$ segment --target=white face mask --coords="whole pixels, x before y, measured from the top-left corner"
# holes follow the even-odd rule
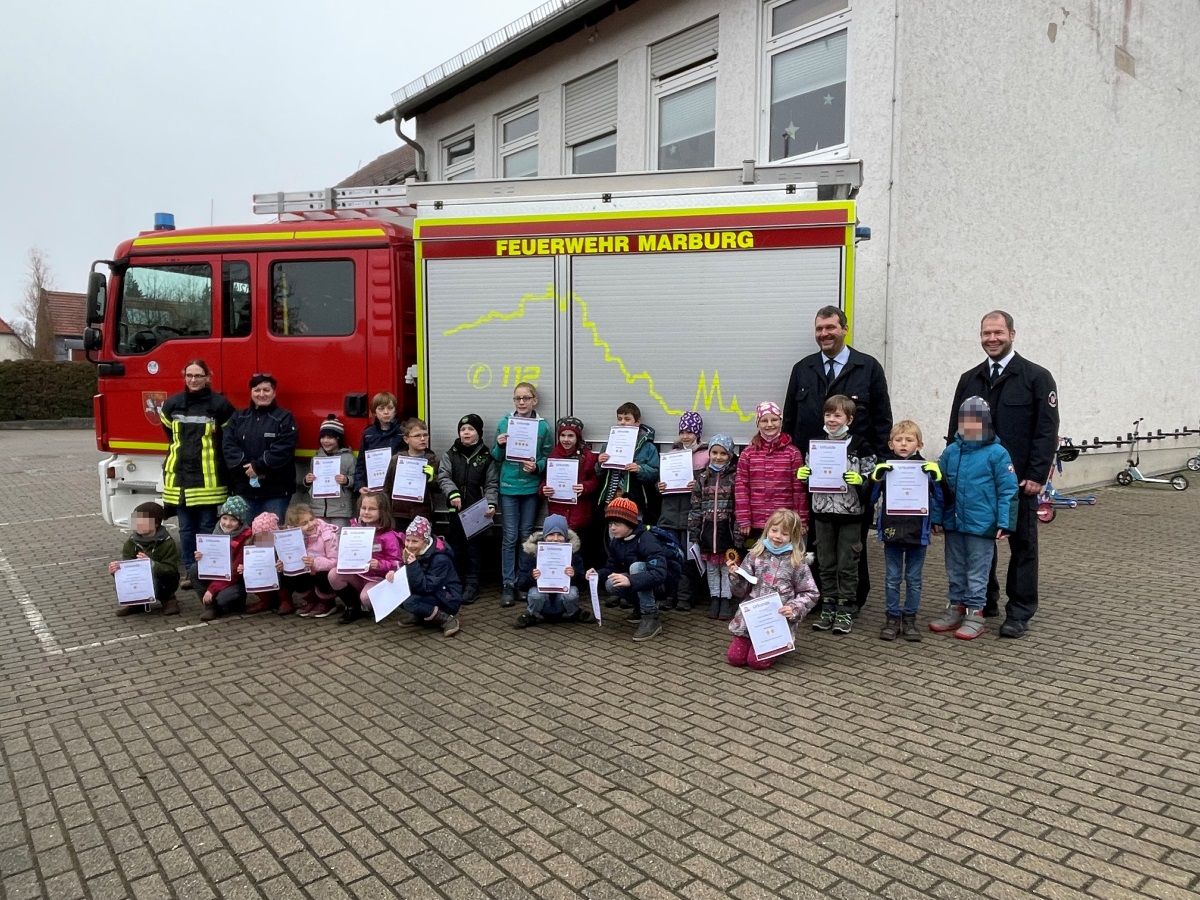
[[[848,433],[848,425],[840,425],[836,430],[830,430],[829,426],[824,426],[823,429],[828,436],[836,439],[842,437]]]

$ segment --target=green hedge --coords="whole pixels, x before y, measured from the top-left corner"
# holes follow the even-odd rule
[[[26,360],[0,361],[0,421],[29,420],[49,420],[77,417],[90,417],[93,413],[93,396],[96,392],[97,380],[95,365],[84,362],[61,362]]]

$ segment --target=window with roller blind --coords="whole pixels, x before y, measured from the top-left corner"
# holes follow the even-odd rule
[[[564,137],[566,152],[566,170],[573,174],[595,174],[616,172],[617,150],[617,64],[614,63],[564,85]]]
[[[767,104],[768,131],[763,140],[766,157],[772,161],[815,155],[843,156],[847,143],[847,58],[849,13],[847,0],[773,0],[765,5],[764,97]]]
[[[718,57],[719,19],[714,18],[650,46],[652,133],[657,137],[651,149],[650,167],[661,170],[711,167],[715,165],[716,99]]]

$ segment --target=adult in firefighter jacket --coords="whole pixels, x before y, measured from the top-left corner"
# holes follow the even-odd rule
[[[244,498],[250,503],[250,520],[263,512],[273,512],[282,521],[296,485],[295,454],[298,439],[296,422],[291,412],[276,405],[276,380],[269,374],[255,374],[250,379],[251,405],[234,413],[224,431],[223,440],[224,458],[230,474],[231,492]]]
[[[1050,372],[1013,351],[1015,328],[1010,314],[997,310],[982,317],[980,336],[986,360],[961,375],[951,407],[951,416],[947,434],[948,442],[953,440],[958,408],[967,397],[977,395],[989,401],[995,433],[1010,456],[1020,485],[1018,513],[1015,528],[1008,540],[1011,553],[1006,582],[1006,618],[1000,629],[1001,637],[1020,638],[1038,607],[1038,578],[1037,501],[1047,479],[1058,445],[1059,414],[1056,384]],[[999,587],[994,556],[984,616],[998,614]]]
[[[163,504],[174,508],[178,520],[182,558],[188,566],[194,557],[196,533],[211,533],[216,526],[218,509],[228,496],[228,478],[222,454],[222,430],[235,411],[229,400],[210,387],[211,371],[205,361],[197,359],[190,362],[184,367],[185,389],[167,398],[159,411],[159,417],[169,442],[163,473]]]

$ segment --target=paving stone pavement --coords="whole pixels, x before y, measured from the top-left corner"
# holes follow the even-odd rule
[[[991,622],[986,638],[970,643],[930,634],[918,645],[877,640],[880,598],[846,638],[804,630],[794,656],[764,674],[732,669],[723,662],[725,628],[696,614],[667,613],[662,638],[635,646],[627,623],[516,630],[492,593],[463,614],[463,631],[453,640],[399,626],[264,616],[199,623],[199,602],[185,593],[183,616],[117,618],[105,563],[119,553],[122,536],[99,517],[93,438],[86,432],[0,432],[0,808],[0,898],[515,898],[1196,897],[1200,891],[1200,561],[1196,544],[1200,485],[1183,494],[1146,487],[1101,490],[1099,506],[1063,512],[1043,530],[1043,608],[1025,640],[1000,641]],[[926,569],[924,619],[940,610],[945,584],[936,548]]]

